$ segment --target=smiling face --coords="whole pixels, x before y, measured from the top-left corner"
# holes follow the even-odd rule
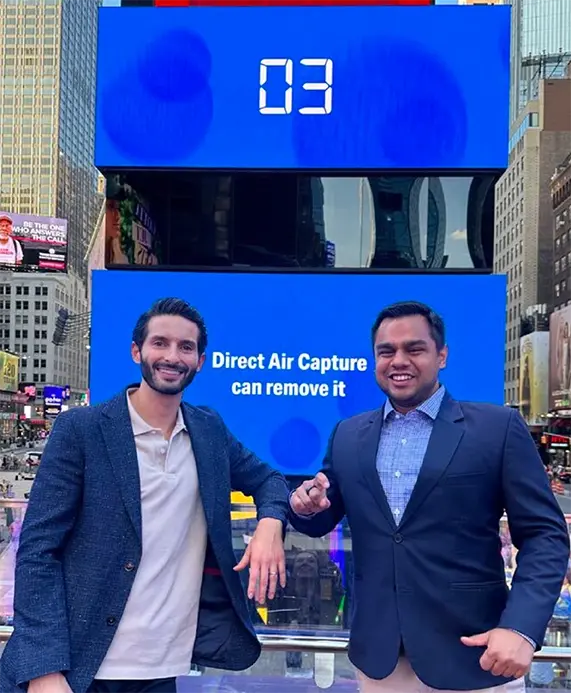
[[[13,230],[13,225],[11,220],[6,217],[0,218],[0,239],[6,242],[11,235]]]
[[[397,410],[404,412],[414,409],[431,396],[439,387],[439,371],[446,366],[447,352],[446,346],[439,348],[434,339],[428,322],[421,314],[403,317],[386,319],[381,322],[374,339],[374,347],[377,382]]]
[[[199,328],[194,322],[176,315],[163,315],[154,317],[149,321],[145,338],[140,350],[135,343],[132,347],[132,359],[141,366],[142,377],[149,387],[158,393],[168,395],[178,395],[191,383],[195,376],[201,369],[204,362],[204,354],[198,354],[198,345],[200,334]]]

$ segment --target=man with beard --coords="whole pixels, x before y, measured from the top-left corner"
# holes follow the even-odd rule
[[[58,416],[45,449],[32,491],[22,532],[16,568],[14,631],[0,662],[0,690],[5,693],[27,690],[33,693],[175,693],[176,677],[189,673],[192,662],[202,666],[240,670],[253,665],[261,651],[249,618],[247,604],[238,572],[249,566],[248,598],[274,597],[278,580],[285,585],[283,533],[288,510],[288,489],[284,478],[249,452],[233,437],[215,411],[182,403],[182,393],[204,365],[207,331],[200,313],[179,298],[160,299],[138,321],[133,331],[132,358],[140,365],[143,380],[102,405],[71,410]],[[235,566],[230,519],[230,489],[254,496],[259,522],[242,560]]]

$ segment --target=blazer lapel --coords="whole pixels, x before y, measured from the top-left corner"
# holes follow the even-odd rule
[[[196,463],[200,494],[208,526],[212,526],[214,521],[214,514],[219,495],[218,491],[220,475],[217,470],[219,466],[212,443],[216,433],[210,430],[212,425],[207,414],[193,406],[183,403],[183,414],[186,426],[189,432]]]
[[[383,422],[383,407],[381,409],[373,412],[370,418],[358,432],[359,438],[359,460],[364,478],[368,487],[371,491],[384,515],[392,526],[396,526],[393,514],[389,506],[386,494],[381,483],[377,467],[377,455],[379,443]]]
[[[138,462],[132,426],[127,403],[127,393],[125,391],[104,405],[102,411],[104,419],[101,423],[101,428],[109,459],[116,477],[125,508],[137,534],[138,539],[142,543],[141,492]]]
[[[415,485],[401,521],[400,527],[417,511],[438,482],[446,470],[464,434],[465,429],[463,413],[458,402],[446,395],[442,403],[440,411],[435,421],[423,462]]]

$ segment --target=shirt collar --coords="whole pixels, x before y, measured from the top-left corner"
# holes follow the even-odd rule
[[[445,393],[445,389],[442,384],[435,393],[416,408],[414,411],[419,411],[427,415],[430,419],[434,421],[438,415]],[[383,417],[385,421],[390,414],[396,411],[389,399],[387,399],[384,406]]]
[[[137,390],[135,388],[127,390],[126,398],[134,436],[142,435],[146,433],[159,431],[159,429],[153,427],[146,422],[135,409],[131,401],[130,395]],[[182,407],[179,407],[177,415],[177,420],[173,432],[173,436],[186,428],[182,411]]]

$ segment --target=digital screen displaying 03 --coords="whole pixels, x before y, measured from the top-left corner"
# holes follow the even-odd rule
[[[96,165],[103,168],[315,169],[502,169],[507,165],[510,8],[493,6],[343,7],[263,7],[132,8],[127,12],[115,7],[100,9],[96,121]],[[124,35],[137,36],[136,41],[124,42]],[[496,104],[491,118],[488,103]]]

